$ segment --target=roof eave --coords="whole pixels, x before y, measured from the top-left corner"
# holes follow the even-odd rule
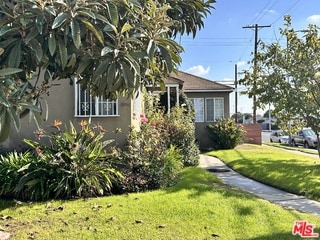
[[[184,92],[223,92],[230,93],[234,91],[233,89],[226,89],[216,90],[210,89],[212,90],[208,89],[198,89],[194,90],[184,90]]]

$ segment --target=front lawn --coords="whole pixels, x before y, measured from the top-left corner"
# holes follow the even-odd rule
[[[225,150],[213,151],[207,154],[212,156],[216,156],[236,171],[244,175],[272,186],[294,193],[303,195],[316,200],[320,200],[320,160],[317,158],[307,156],[293,153],[272,147],[245,144],[237,147],[231,150]]]
[[[300,213],[293,210],[287,210],[263,200],[224,185],[211,174],[205,170],[195,167],[185,168],[178,182],[174,187],[163,190],[125,195],[68,201],[55,201],[35,203],[24,203],[0,200],[0,229],[12,233],[12,239],[78,239],[128,239],[132,240],[139,239],[191,240],[218,239],[301,239],[293,237],[291,233],[294,221],[302,219],[320,227],[320,219],[314,215]],[[316,228],[313,232],[320,232],[320,228]]]
[[[301,152],[304,153],[312,154],[318,156],[318,154],[317,149],[310,149],[302,147],[290,146],[286,144],[278,143],[265,142],[262,144],[274,147],[278,147],[284,149],[295,151]]]

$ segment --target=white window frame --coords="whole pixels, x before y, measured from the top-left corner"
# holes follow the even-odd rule
[[[195,122],[204,122],[205,107],[205,103],[204,98],[189,98],[190,100],[193,104],[195,112]],[[196,104],[196,101],[202,101],[202,106],[200,105],[202,107],[202,111],[199,113],[196,108],[199,106],[197,102]]]
[[[215,98],[206,98],[205,100],[205,104],[206,122],[215,122],[220,119],[224,118],[224,98],[222,97],[219,97]],[[213,119],[209,119],[208,112],[209,112],[208,109],[209,106],[208,101],[212,101],[213,99]],[[218,101],[222,101],[222,107],[220,108],[218,108]],[[221,111],[221,113],[219,114],[216,112]]]
[[[118,103],[118,99],[114,100],[110,100],[100,96],[101,97],[94,97],[89,94],[88,94],[87,90],[82,90],[80,86],[80,85],[75,83],[75,117],[118,117],[119,115]],[[88,110],[83,113],[81,109],[86,108],[87,106]],[[111,106],[111,111],[107,108]],[[84,100],[81,99],[81,96],[84,97]]]

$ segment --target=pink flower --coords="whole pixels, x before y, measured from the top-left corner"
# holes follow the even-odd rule
[[[146,118],[145,114],[140,114],[141,121],[144,123],[148,122],[148,118]]]
[[[140,119],[142,120],[141,121],[144,123],[148,122],[148,118],[144,117]]]
[[[156,121],[152,121],[151,124],[151,125],[155,127],[156,125]]]

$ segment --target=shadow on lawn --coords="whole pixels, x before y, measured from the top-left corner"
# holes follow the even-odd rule
[[[12,200],[4,199],[0,198],[0,211],[5,210],[3,209],[11,208],[16,206],[16,202]]]
[[[165,189],[166,193],[171,193],[178,192],[184,190],[190,190],[190,197],[197,197],[207,193],[208,192],[216,192],[223,195],[225,197],[232,197],[246,199],[252,199],[257,198],[253,195],[248,193],[227,185],[222,183],[222,181],[220,180],[211,173],[210,172],[199,167],[189,167],[184,169],[179,178],[178,182],[172,187]],[[247,213],[251,211],[245,210],[242,210]]]
[[[258,161],[254,161],[250,160],[246,161],[246,157],[239,151],[237,151],[239,155],[238,159],[228,162],[227,165],[236,171],[247,177],[276,188],[296,194],[305,196],[312,199],[319,200],[320,198],[320,188],[314,188],[318,185],[320,173],[320,163],[315,158],[314,165],[297,163],[296,159],[279,159],[275,162],[271,161],[267,158],[263,158]],[[315,186],[311,188],[310,186]]]

